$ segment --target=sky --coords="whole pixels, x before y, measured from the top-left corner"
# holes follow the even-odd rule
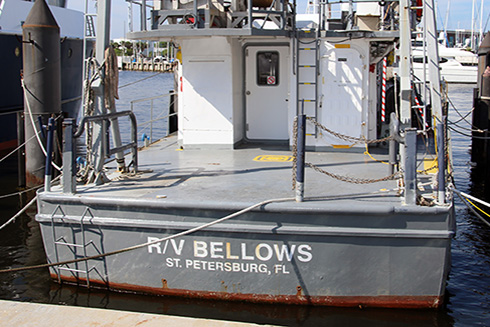
[[[449,2],[449,14],[447,17],[447,24],[446,28],[449,30],[460,29],[471,29],[472,21],[472,11],[473,3],[475,3],[474,18],[475,16],[474,25],[475,30],[480,30],[480,10],[482,1],[483,1],[483,27],[488,26],[483,32],[490,30],[490,22],[487,22],[490,12],[490,8],[485,5],[490,2],[489,0],[434,0],[435,1],[437,10],[436,17],[438,29],[442,30],[446,20],[446,16]],[[128,22],[128,3],[124,0],[112,0],[111,7],[112,11],[111,24],[111,39],[119,38],[123,38],[125,33],[129,31]],[[84,11],[85,7],[85,0],[67,0],[67,8]],[[307,0],[297,0],[299,14],[305,12],[306,8]],[[95,0],[88,0],[90,4],[91,12],[95,12]],[[134,7],[134,15],[138,16],[139,8]],[[135,17],[136,22],[139,27],[139,19]],[[152,0],[147,0],[148,5],[152,3]]]

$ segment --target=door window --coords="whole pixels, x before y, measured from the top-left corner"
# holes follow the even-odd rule
[[[276,51],[258,51],[257,54],[257,84],[260,86],[275,86],[279,85],[279,53]]]

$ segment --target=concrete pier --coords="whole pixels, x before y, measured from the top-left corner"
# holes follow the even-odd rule
[[[2,326],[21,326],[54,327],[61,326],[65,327],[92,326],[129,326],[152,327],[168,326],[179,327],[199,326],[200,327],[242,327],[259,326],[255,324],[194,318],[132,312],[104,309],[100,309],[31,303],[0,300],[0,320]]]

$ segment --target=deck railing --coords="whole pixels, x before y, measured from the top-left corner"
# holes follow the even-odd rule
[[[140,130],[140,135],[138,135],[138,139],[145,141],[145,144],[154,142],[154,123],[167,119],[168,121],[166,131],[164,137],[173,132],[176,131],[176,98],[177,96],[175,92],[172,91],[168,93],[161,95],[143,98],[130,101],[130,111],[134,113],[135,104],[139,103],[150,102],[150,119],[137,125]],[[162,110],[155,118],[155,108],[154,101],[160,99],[165,98],[169,96],[168,108],[161,108]],[[146,129],[149,129],[148,134],[146,134]]]
[[[85,125],[91,123],[100,123],[102,126],[101,140],[102,152],[103,156],[109,157],[117,153],[130,149],[132,153],[132,166],[135,173],[138,169],[138,161],[137,150],[138,146],[137,139],[137,125],[136,118],[133,112],[129,111],[122,111],[113,113],[91,116],[86,116],[82,118],[79,124],[78,130],[76,130],[75,119],[65,119],[63,122],[64,133],[63,162],[63,192],[68,193],[76,193],[76,164],[75,159],[77,154],[76,153],[75,139],[81,137],[85,129]],[[130,118],[131,126],[131,141],[127,144],[112,148],[109,139],[109,129],[110,123],[116,121],[118,118],[126,116]]]

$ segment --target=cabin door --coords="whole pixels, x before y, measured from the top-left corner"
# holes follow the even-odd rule
[[[286,46],[248,46],[245,51],[245,97],[246,117],[245,122],[246,138],[250,140],[289,140],[288,127],[288,101],[289,79],[289,48]]]
[[[323,77],[321,90],[323,102],[321,116],[321,123],[325,126],[341,134],[356,137],[360,137],[364,135],[363,102],[364,97],[362,84],[364,68],[364,64],[360,54],[355,48],[342,48],[330,49],[322,59],[322,71],[325,73]],[[325,132],[324,138],[329,143],[333,145],[352,145],[352,142],[341,140]]]

